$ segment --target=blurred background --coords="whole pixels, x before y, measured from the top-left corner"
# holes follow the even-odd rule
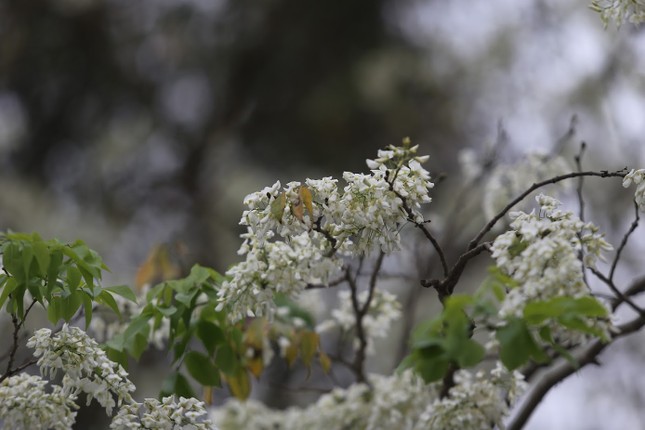
[[[645,166],[645,31],[630,25],[605,30],[598,16],[581,0],[452,0],[330,0],[322,2],[294,0],[3,0],[0,4],[0,230],[38,231],[43,237],[85,241],[103,256],[111,271],[105,282],[134,284],[135,274],[155,245],[180,243],[186,268],[196,261],[223,271],[237,260],[243,196],[271,184],[366,170],[364,160],[376,156],[376,150],[410,136],[431,158],[427,166],[434,176],[445,173],[428,216],[438,232],[454,202],[455,189],[464,181],[464,153],[476,162],[492,158],[511,164],[526,152],[559,153],[572,163],[582,141],[588,143],[583,165],[594,170]],[[645,403],[641,377],[635,377],[631,363],[639,363],[645,352],[637,343],[627,341],[603,356],[607,366],[585,371],[558,387],[538,410],[528,428],[575,429],[635,428]],[[589,182],[588,214],[616,244],[631,219],[623,217],[632,194],[617,192],[619,183]],[[627,256],[623,282],[631,279],[645,245],[634,241]],[[481,211],[471,205],[460,214],[479,227],[485,221]],[[450,253],[453,257],[468,236],[456,231]],[[479,184],[474,182],[471,201],[480,202]]]

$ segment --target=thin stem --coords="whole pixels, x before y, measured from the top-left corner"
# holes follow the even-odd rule
[[[577,195],[579,206],[579,219],[584,222],[585,218],[585,202],[582,194],[584,182],[584,177],[578,177]],[[582,171],[582,158],[584,154],[586,147],[586,143],[582,141],[578,154],[574,158],[576,165],[577,171],[580,172]],[[581,245],[580,251],[579,249],[578,257],[581,262],[584,262],[584,249]],[[586,285],[588,285],[587,274],[583,266],[582,274],[583,280]],[[577,234],[578,239],[581,241],[581,234],[579,231]],[[573,118],[572,123],[573,125]]]
[[[358,286],[355,277],[352,277],[348,268],[346,271],[346,280],[350,286],[352,305],[354,311],[356,322],[356,336],[359,340],[359,346],[354,359],[353,369],[357,377],[357,382],[367,382],[364,370],[364,366],[366,358],[367,342],[367,335],[363,323],[363,319],[369,310],[376,286],[378,275],[381,268],[385,253],[381,251],[376,261],[370,280],[367,300],[362,307],[358,297]]]
[[[591,272],[608,286],[620,301],[626,303],[635,311],[640,315],[645,317],[645,311],[638,306],[627,296],[618,289],[614,283],[612,279],[605,276],[594,268],[590,268]]]
[[[470,250],[475,248],[486,234],[490,231],[501,218],[516,205],[534,191],[546,185],[557,183],[567,179],[588,176],[593,176],[605,178],[610,177],[618,177],[622,178],[625,174],[626,168],[615,172],[601,171],[597,172],[593,171],[581,172],[574,172],[554,177],[534,184],[513,200],[488,222],[470,243],[468,249]]]
[[[624,235],[618,248],[610,270],[609,279],[613,281],[616,268],[623,250],[624,250],[629,238],[634,231],[638,227],[640,218],[638,205],[634,200],[635,217],[628,231]]]
[[[628,323],[618,327],[618,331],[613,337],[611,341],[604,343],[599,340],[594,341],[590,346],[584,349],[576,355],[575,360],[579,366],[574,366],[567,361],[561,361],[561,364],[542,375],[525,398],[516,413],[506,427],[507,430],[518,430],[522,429],[538,405],[551,388],[586,365],[597,362],[597,356],[608,346],[615,340],[620,337],[628,335],[641,329],[645,324],[645,316],[640,315]]]

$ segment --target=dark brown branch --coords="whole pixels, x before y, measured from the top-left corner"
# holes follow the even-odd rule
[[[635,217],[628,231],[624,235],[618,248],[617,249],[616,254],[611,266],[609,277],[609,279],[613,282],[615,271],[617,267],[621,255],[631,235],[635,230],[638,226],[640,218],[638,205],[634,200]]]
[[[591,272],[609,287],[613,293],[614,293],[618,303],[626,303],[636,312],[640,315],[645,317],[645,310],[642,309],[637,305],[626,295],[619,290],[614,283],[612,279],[607,277],[594,268],[590,268]]]
[[[451,295],[463,272],[469,260],[478,255],[485,250],[487,250],[490,244],[489,242],[485,242],[469,250],[460,256],[458,260],[450,271],[448,276],[442,280],[435,279],[431,280],[421,280],[421,286],[428,288],[433,288],[437,291],[440,301],[443,302],[445,298]]]
[[[351,276],[349,269],[346,270],[346,280],[350,286],[352,305],[356,321],[356,336],[359,341],[359,346],[354,359],[353,369],[357,377],[357,382],[367,382],[364,370],[364,366],[367,352],[367,335],[363,324],[363,320],[368,311],[372,301],[377,282],[378,274],[381,268],[385,253],[381,251],[376,261],[370,280],[369,285],[368,296],[366,302],[361,306],[358,296],[358,286],[355,278]]]
[[[636,281],[632,283],[632,284],[624,293],[625,296],[632,297],[645,292],[645,277],[641,277]],[[614,309],[619,306],[622,302],[618,299],[611,304]]]
[[[579,219],[584,222],[585,218],[585,204],[582,191],[583,191],[584,177],[578,177],[577,193],[577,197],[579,206]],[[578,154],[574,158],[576,165],[577,171],[580,172],[582,171],[582,158],[584,154],[586,147],[586,143],[582,141]],[[584,249],[581,245],[578,255],[579,260],[584,263]],[[582,274],[583,280],[586,285],[588,285],[587,276],[586,272],[583,267]],[[581,237],[581,232],[578,232],[577,235],[578,239],[582,242]],[[573,117],[572,119],[572,124],[569,130],[575,130],[573,124]]]
[[[390,189],[402,202],[402,207],[407,217],[407,220],[412,223],[421,230],[427,239],[429,240],[439,256],[443,271],[444,276],[448,276],[448,265],[443,250],[438,242],[426,227],[424,222],[416,222],[413,212],[402,195],[394,189],[394,179],[391,183],[389,181]]]
[[[572,178],[588,176],[594,176],[603,178],[612,177],[618,177],[622,178],[626,173],[626,169],[613,172],[603,171],[597,172],[593,171],[581,172],[574,172],[554,177],[534,184],[513,200],[488,222],[470,243],[468,249],[470,250],[475,248],[486,234],[491,231],[491,230],[499,220],[505,216],[512,208],[523,200],[534,191],[546,185],[553,184]]]
[[[20,324],[17,316],[15,313],[11,313],[12,322],[13,328],[12,341],[12,345],[9,354],[8,362],[6,367],[5,372],[0,378],[0,383],[13,374],[13,369],[12,369],[15,358],[15,356],[19,346],[19,341],[18,336],[20,328]]]
[[[639,316],[630,322],[618,327],[618,333],[614,335],[610,342],[604,343],[598,340],[594,341],[591,345],[575,355],[575,359],[579,366],[577,368],[567,361],[562,361],[560,365],[543,374],[530,391],[507,426],[507,430],[518,430],[522,429],[540,402],[552,387],[580,369],[582,367],[591,363],[596,363],[598,355],[617,338],[631,334],[641,329],[645,324],[645,316]]]

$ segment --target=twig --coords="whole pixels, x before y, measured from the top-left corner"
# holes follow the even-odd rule
[[[579,219],[584,222],[585,218],[585,204],[582,192],[583,191],[584,177],[578,177],[577,195],[579,206]],[[576,165],[577,171],[580,172],[582,171],[582,158],[584,154],[586,147],[586,143],[583,141],[580,146],[579,152],[574,158]],[[584,249],[581,245],[578,255],[579,260],[584,263]],[[582,275],[584,283],[588,286],[587,275],[586,271],[583,265]],[[572,123],[569,130],[574,130],[573,119],[572,117]],[[581,234],[579,231],[577,234],[578,239],[581,240]]]
[[[638,226],[640,218],[638,205],[634,200],[635,217],[629,229],[625,234],[618,248],[617,249],[616,254],[611,266],[609,277],[610,280],[613,281],[616,268],[618,263],[620,259],[621,254],[627,243],[629,238]]]
[[[604,171],[594,172],[596,171],[578,172],[573,172],[566,174],[557,176],[534,184],[513,200],[488,222],[477,235],[469,244],[468,249],[471,250],[478,246],[483,237],[491,230],[500,219],[506,215],[506,213],[530,194],[534,191],[546,185],[557,183],[567,179],[588,176],[593,176],[605,178],[610,177],[618,177],[622,178],[625,175],[626,169],[612,172]]]
[[[645,311],[638,306],[627,296],[618,289],[615,285],[612,279],[605,276],[597,270],[593,268],[590,268],[591,272],[608,286],[616,296],[619,300],[619,302],[627,303],[630,307],[640,315],[645,317]]]
[[[451,295],[465,268],[469,260],[478,255],[485,250],[487,250],[490,244],[489,242],[484,242],[462,254],[450,271],[447,277],[442,280],[435,279],[429,280],[421,280],[421,286],[428,288],[433,288],[437,291],[440,301],[443,302],[445,298]]]
[[[363,323],[363,319],[369,310],[376,285],[378,274],[382,265],[385,253],[381,251],[376,261],[370,280],[367,300],[362,307],[358,298],[358,286],[355,278],[351,276],[349,269],[346,270],[346,280],[350,286],[352,305],[354,311],[356,322],[356,336],[359,341],[359,346],[354,359],[353,369],[357,377],[357,382],[367,382],[364,370],[364,365],[366,357],[367,341],[367,335]]]
[[[448,276],[448,265],[446,261],[445,255],[441,247],[438,242],[426,227],[425,222],[418,222],[416,221],[412,210],[407,203],[405,199],[399,192],[394,189],[394,179],[391,183],[389,181],[390,189],[402,202],[402,207],[407,217],[408,221],[413,223],[416,227],[420,229],[428,240],[429,240],[439,256],[443,270],[444,276]]]
[[[566,361],[562,361],[560,365],[551,369],[542,375],[525,398],[516,413],[506,427],[507,430],[518,430],[522,429],[538,405],[550,389],[555,385],[577,371],[582,367],[591,363],[595,363],[598,355],[617,338],[630,334],[645,326],[645,316],[639,316],[630,322],[618,327],[618,332],[613,336],[612,340],[606,343],[597,340],[581,352],[576,354],[575,361],[579,364],[579,368]]]

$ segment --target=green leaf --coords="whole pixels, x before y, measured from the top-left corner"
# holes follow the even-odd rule
[[[62,308],[62,302],[61,304],[62,299],[59,297],[53,297],[48,306],[47,307],[47,313],[48,319],[52,324],[56,324],[61,318],[63,313]]]
[[[23,244],[22,258],[24,274],[24,279],[29,281],[30,275],[32,262],[34,258],[34,252],[33,247],[29,244]]]
[[[206,355],[196,351],[190,351],[185,355],[184,363],[189,373],[196,381],[205,386],[220,386],[220,378],[218,369],[214,366]]]
[[[146,313],[138,316],[133,319],[123,334],[126,342],[137,334],[145,332],[147,335],[149,328],[149,322],[151,315]]]
[[[38,263],[41,275],[45,276],[48,272],[50,261],[50,252],[48,246],[44,242],[39,240],[34,242],[33,245],[34,254]]]
[[[121,313],[117,303],[111,294],[108,291],[102,290],[96,299],[96,302],[107,305],[111,309],[121,318]]]
[[[445,357],[438,357],[431,360],[423,360],[418,362],[415,368],[418,373],[424,380],[427,383],[433,382],[442,379],[448,370],[450,365],[450,361]]]
[[[47,300],[51,297],[52,292],[57,283],[58,274],[59,274],[63,259],[63,253],[58,249],[51,252],[49,264],[47,272]]]
[[[482,361],[485,355],[485,348],[475,341],[471,339],[467,339],[466,341],[462,343],[458,351],[454,357],[461,368],[466,368],[471,367],[476,365]]]
[[[197,336],[202,342],[202,343],[211,356],[215,351],[217,347],[225,342],[225,335],[221,328],[214,323],[200,319],[197,323]]]
[[[160,307],[154,308],[165,317],[170,317],[174,315],[178,310],[178,308],[174,306],[171,306],[167,307]]]
[[[1,275],[2,277],[2,291],[0,294],[0,310],[1,310],[5,302],[10,294],[15,290],[18,285],[15,278],[10,278],[5,275]]]
[[[282,218],[286,205],[286,193],[280,193],[271,203],[270,208],[270,212],[271,216],[279,222],[281,222]]]
[[[238,360],[236,355],[229,345],[223,342],[217,349],[215,359],[215,363],[218,368],[224,373],[228,375],[233,375],[240,367]]]
[[[513,370],[526,363],[530,358],[534,358],[538,362],[548,361],[548,357],[535,341],[525,322],[519,319],[511,319],[501,328],[497,329],[496,336],[500,344],[500,358],[502,362],[509,370]]]
[[[160,397],[166,397],[174,394],[178,396],[187,397],[185,398],[195,397],[195,394],[189,382],[185,376],[178,372],[173,372],[166,377],[163,382],[160,394]]]
[[[80,292],[83,303],[85,322],[85,330],[87,330],[92,320],[93,307],[93,303],[91,297],[84,292]]]
[[[70,290],[74,291],[79,287],[80,283],[82,277],[80,272],[75,266],[71,266],[67,268],[66,273],[67,286],[68,286]]]
[[[66,297],[62,298],[61,303],[61,317],[68,323],[74,316],[82,304],[83,300],[82,298],[83,292],[78,291],[73,293]]]
[[[125,347],[129,354],[138,360],[148,347],[148,339],[149,327],[143,332],[137,333],[132,337],[126,339],[126,343]]]
[[[129,286],[125,285],[119,285],[115,286],[104,288],[105,291],[108,291],[118,295],[125,298],[133,303],[137,303],[137,298],[134,292]]]

